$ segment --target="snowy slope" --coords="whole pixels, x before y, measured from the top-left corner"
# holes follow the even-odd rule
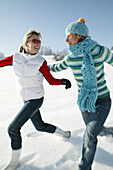
[[[81,155],[82,141],[82,136],[85,128],[80,112],[76,103],[77,97],[77,87],[70,69],[58,73],[51,73],[57,78],[69,78],[72,83],[72,88],[67,90],[62,86],[50,86],[45,79],[44,81],[45,91],[45,99],[42,107],[41,108],[41,113],[44,121],[51,123],[60,127],[65,130],[71,130],[73,136],[68,140],[64,140],[57,136],[50,134],[45,133],[37,132],[29,120],[23,127],[21,131],[23,139],[23,147],[21,159],[22,165],[18,170],[77,170],[78,161]],[[7,133],[7,128],[9,124],[20,109],[22,107],[23,103],[20,98],[16,96],[16,85],[13,71],[11,66],[0,68],[0,75],[1,79],[0,86],[0,169],[9,159],[11,151],[10,146],[10,140]],[[110,138],[102,137],[98,137],[98,145],[96,154],[95,159],[93,165],[93,170],[113,170],[113,138],[109,137]],[[113,96],[113,71],[111,66],[106,65],[108,85],[111,91],[111,96]],[[105,125],[113,125],[113,110],[112,108]]]

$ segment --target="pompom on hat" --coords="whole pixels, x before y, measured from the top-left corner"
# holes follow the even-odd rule
[[[66,34],[70,32],[71,33],[73,33],[81,35],[85,37],[87,37],[89,35],[89,31],[88,28],[85,23],[85,19],[83,18],[79,18],[78,21],[76,21],[72,23],[70,23],[67,27],[65,33],[66,31]]]

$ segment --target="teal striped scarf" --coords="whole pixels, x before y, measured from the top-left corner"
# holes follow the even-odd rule
[[[95,112],[96,106],[95,108],[95,103],[97,99],[97,82],[96,73],[95,69],[94,64],[91,53],[91,49],[93,49],[97,44],[98,43],[94,41],[89,37],[88,37],[82,41],[81,42],[70,47],[69,49],[74,55],[78,55],[84,53],[82,67],[81,66],[81,70],[83,77],[83,82],[80,93],[79,92],[78,98],[78,102],[77,102],[81,111]]]

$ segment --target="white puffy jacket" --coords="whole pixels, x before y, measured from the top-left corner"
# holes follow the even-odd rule
[[[27,54],[21,53],[16,53],[13,58],[13,65],[14,71],[16,75],[19,85],[20,91],[19,89],[22,99],[24,100],[37,99],[41,98],[44,94],[43,81],[43,75],[39,70],[43,63],[45,59],[38,54],[34,55]]]

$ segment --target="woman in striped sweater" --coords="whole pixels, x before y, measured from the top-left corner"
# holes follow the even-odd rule
[[[70,67],[72,71],[78,87],[78,104],[84,121],[86,126],[86,128],[83,139],[82,157],[79,166],[79,170],[91,170],[91,168],[93,161],[96,149],[97,141],[97,136],[100,132],[107,117],[109,113],[111,105],[110,93],[108,88],[106,84],[106,81],[104,75],[104,62],[106,62],[111,65],[113,65],[113,55],[111,51],[107,48],[98,44],[97,42],[93,41],[89,35],[88,27],[86,26],[85,21],[82,17],[76,22],[74,22],[68,25],[66,29],[66,34],[67,38],[66,41],[69,45],[69,49],[71,53],[65,57],[62,61],[56,64],[49,65],[50,70],[55,72],[64,70]]]

